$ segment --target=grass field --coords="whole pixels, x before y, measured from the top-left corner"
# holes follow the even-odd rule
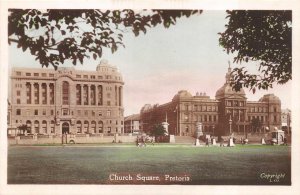
[[[78,147],[74,146],[35,146],[31,147],[13,146],[8,148],[8,183],[11,184],[199,184],[264,185],[290,185],[291,179],[291,148],[287,146],[257,146],[253,145],[230,147],[199,147],[176,145],[159,145],[144,147],[141,148],[129,145],[112,145]],[[110,175],[113,174],[120,176],[131,176],[134,180],[118,180]],[[172,176],[175,180],[166,180],[166,175]],[[158,177],[159,181],[151,180]],[[150,180],[143,182],[145,178]],[[136,175],[142,176],[137,179]],[[274,177],[281,174],[281,177]]]

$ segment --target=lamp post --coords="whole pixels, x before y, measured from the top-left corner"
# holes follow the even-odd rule
[[[215,126],[213,124],[213,137],[214,135]]]
[[[232,121],[231,116],[230,114],[229,124],[230,130],[229,128],[230,132],[230,136],[232,133]]]

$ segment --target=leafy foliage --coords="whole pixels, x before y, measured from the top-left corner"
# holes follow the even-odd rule
[[[260,118],[253,118],[251,121],[251,126],[253,131],[256,132],[262,127],[262,122],[258,119]]]
[[[235,90],[245,87],[252,89],[254,94],[256,89],[265,89],[272,88],[273,83],[283,84],[292,79],[292,15],[291,11],[283,11],[275,10],[271,11],[267,10],[262,11],[252,10],[248,11],[237,10],[227,11],[227,16],[229,19],[225,32],[219,33],[220,35],[219,44],[229,53],[235,54],[234,61],[236,63],[255,61],[259,63],[258,74],[250,74],[245,67],[237,68],[233,69],[232,73],[231,84]]]
[[[166,131],[164,127],[163,128],[162,124],[158,124],[154,125],[154,126],[151,132],[150,131],[151,135],[151,136],[155,136],[156,137],[165,135]]]
[[[124,46],[122,41],[124,33],[129,29],[137,36],[142,32],[146,33],[148,28],[154,27],[159,24],[163,24],[165,28],[169,28],[170,26],[175,24],[177,19],[183,16],[189,17],[191,15],[203,12],[199,10],[145,10],[138,12],[129,9],[123,10],[60,10],[51,9],[45,10],[28,9],[24,10],[16,9],[10,9],[8,20],[8,41],[10,45],[13,42],[17,43],[17,47],[25,51],[29,49],[32,55],[36,56],[36,60],[38,60],[42,66],[47,66],[52,65],[55,69],[66,60],[71,60],[74,65],[79,61],[82,65],[85,58],[93,57],[94,59],[101,58],[103,48],[110,48],[113,54],[120,46]]]
[[[29,130],[29,127],[25,124],[23,124],[17,127],[17,128],[23,132],[23,133],[28,130]]]

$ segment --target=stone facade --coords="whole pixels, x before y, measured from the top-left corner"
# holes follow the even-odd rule
[[[261,125],[260,126],[259,130],[255,130],[256,133],[264,133],[274,129],[276,127],[281,129],[281,101],[273,94],[269,94],[265,95],[257,101],[247,101],[245,93],[243,89],[237,92],[232,90],[232,88],[229,83],[230,79],[231,68],[229,66],[224,85],[216,92],[215,99],[212,99],[204,93],[197,93],[196,96],[192,96],[188,91],[184,90],[179,91],[174,97],[171,102],[161,105],[153,105],[146,104],[141,110],[140,114],[142,127],[141,126],[142,131],[147,132],[151,131],[154,124],[161,123],[165,121],[167,115],[169,126],[169,133],[182,136],[186,135],[191,136],[195,136],[196,126],[196,122],[201,122],[205,133],[217,135],[228,135],[233,133],[240,134],[250,133],[254,131],[252,123],[253,119],[259,119]],[[230,120],[232,124],[228,124]]]
[[[110,65],[106,60],[102,60],[95,71],[80,71],[73,68],[65,68],[61,67],[56,70],[46,69],[13,68],[11,78],[11,98],[9,108],[10,119],[8,127],[12,129],[26,123],[28,127],[28,133],[37,134],[59,134],[68,133],[72,134],[91,133],[121,133],[124,131],[123,102],[123,87],[124,83],[121,75],[115,66]]]

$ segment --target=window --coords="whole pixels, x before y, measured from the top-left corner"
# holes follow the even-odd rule
[[[81,114],[81,110],[77,110],[77,115],[80,116]]]
[[[76,75],[76,78],[81,78],[81,75]]]
[[[111,104],[111,102],[109,101],[107,101],[107,105],[110,106]]]
[[[20,96],[21,93],[20,90],[17,90],[17,96]]]
[[[88,75],[84,75],[83,78],[88,79]]]
[[[85,116],[88,116],[88,111],[85,111]]]
[[[34,73],[34,76],[38,77],[39,75],[39,73]]]
[[[232,106],[232,105],[231,101],[227,101],[227,106]]]
[[[42,77],[47,77],[47,74],[46,73],[42,73]]]
[[[102,116],[102,111],[99,111],[99,116]]]
[[[31,76],[31,73],[26,73],[26,76]]]
[[[69,103],[69,83],[65,81],[64,81],[62,85],[62,97],[63,103],[64,105],[68,105]]]
[[[46,115],[46,110],[43,110],[42,114],[45,115]]]
[[[35,110],[34,113],[34,115],[38,115],[38,110]]]
[[[90,77],[91,79],[95,79],[95,75],[91,75]]]
[[[98,76],[98,79],[103,79],[103,77],[102,76]]]
[[[107,93],[107,98],[111,98],[111,94],[109,93]]]
[[[17,109],[16,111],[16,115],[21,115],[21,109]]]
[[[20,99],[17,99],[17,104],[20,104],[21,103]]]
[[[62,113],[64,116],[69,115],[69,110],[68,109],[64,109],[63,108]]]
[[[54,110],[51,110],[51,115],[54,115]]]
[[[95,111],[92,111],[92,116],[95,116]]]
[[[49,77],[54,77],[54,74],[49,74]]]
[[[107,114],[105,115],[110,116],[111,116],[111,111],[109,110],[107,110]]]
[[[107,127],[107,132],[110,133],[111,133],[111,127]]]
[[[21,72],[16,72],[17,77],[18,76],[21,76]]]
[[[187,110],[188,112],[189,106],[187,105],[185,105],[185,110]]]

